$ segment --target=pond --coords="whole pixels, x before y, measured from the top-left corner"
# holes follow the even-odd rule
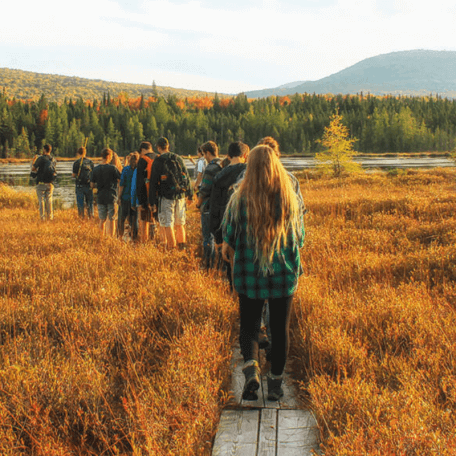
[[[455,167],[454,162],[447,157],[443,156],[428,157],[430,156],[408,157],[399,156],[387,157],[358,156],[356,159],[365,169],[413,168]],[[36,182],[29,179],[30,167],[30,163],[0,163],[0,180],[5,182],[21,190],[25,190],[32,191]],[[54,193],[55,197],[62,201],[64,207],[72,207],[75,203],[74,179],[71,178],[73,162],[71,160],[57,163],[58,178]],[[306,168],[311,168],[315,167],[315,160],[310,157],[288,157],[284,156],[281,160],[287,170],[296,171]],[[184,160],[190,172],[190,175],[193,176],[194,165],[188,160]]]

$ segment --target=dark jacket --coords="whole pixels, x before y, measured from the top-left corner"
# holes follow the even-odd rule
[[[37,169],[36,174],[36,184],[45,183],[51,183],[55,181],[56,175],[55,166],[56,168],[56,163],[55,158],[48,154],[44,154],[37,158],[33,166],[33,167]]]
[[[235,165],[224,167],[213,179],[209,203],[210,223],[210,229],[212,234],[214,235],[216,244],[221,244],[223,240],[221,225],[226,208],[232,193],[234,192],[233,187],[239,179],[239,175],[245,170],[247,164],[241,163]]]
[[[220,165],[220,158],[217,157],[210,162],[206,167],[203,176],[201,186],[199,192],[199,197],[202,197],[201,212],[208,212],[209,208],[208,204],[210,197],[212,189],[213,181],[215,177],[222,169]]]

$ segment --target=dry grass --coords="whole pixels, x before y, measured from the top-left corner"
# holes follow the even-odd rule
[[[293,330],[293,363],[297,377],[301,378],[301,394],[310,393],[323,438],[324,455],[456,455],[456,285],[456,260],[455,171],[434,170],[425,172],[410,171],[393,178],[379,174],[336,180],[315,180],[302,177],[304,198],[309,209],[306,246],[303,252],[304,276],[300,285],[296,307],[297,317]]]
[[[154,245],[134,247],[112,240],[101,242],[95,224],[78,222],[75,211],[58,211],[55,223],[39,224],[35,195],[20,195],[0,186],[0,346],[0,454],[69,455],[208,455],[228,386],[232,335],[236,322],[236,303],[228,296],[225,282],[200,273],[194,251],[165,253]],[[456,262],[455,171],[436,171],[365,175],[337,180],[301,175],[301,185],[309,213],[306,219],[307,237],[302,259],[305,270],[296,299],[296,317],[293,322],[291,363],[304,400],[309,394],[320,425],[324,455],[456,455],[456,334],[455,295]],[[198,244],[198,212],[190,211],[189,242]]]
[[[78,454],[191,455],[210,454],[211,442],[224,400],[229,376],[232,330],[235,323],[235,304],[226,291],[226,284],[217,278],[210,279],[198,271],[198,260],[189,252],[164,252],[153,244],[135,247],[110,239],[101,242],[95,223],[79,223],[75,211],[59,211],[53,223],[40,224],[33,195],[12,197],[9,189],[1,186],[0,291],[0,455],[71,455]],[[192,232],[196,234],[197,216],[192,214],[190,224]],[[29,205],[24,209],[23,198],[28,198]]]

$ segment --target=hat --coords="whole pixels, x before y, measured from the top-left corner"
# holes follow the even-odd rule
[[[168,138],[162,137],[160,138],[159,138],[156,144],[157,147],[161,149],[164,149],[169,146],[169,143],[167,139]]]

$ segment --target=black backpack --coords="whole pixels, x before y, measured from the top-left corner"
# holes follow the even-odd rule
[[[43,156],[39,165],[39,169],[37,174],[37,178],[42,182],[49,183],[53,182],[56,178],[56,163],[55,159],[51,157],[47,158]]]
[[[90,183],[92,171],[91,162],[88,160],[82,160],[79,164],[79,168],[76,180],[77,185],[87,185]]]
[[[183,166],[180,158],[176,154],[172,153],[168,153],[168,156],[166,160],[164,160],[163,167],[165,174],[162,178],[162,180],[166,180],[168,189],[173,195],[185,193],[189,191],[190,187],[190,180],[188,174]]]

